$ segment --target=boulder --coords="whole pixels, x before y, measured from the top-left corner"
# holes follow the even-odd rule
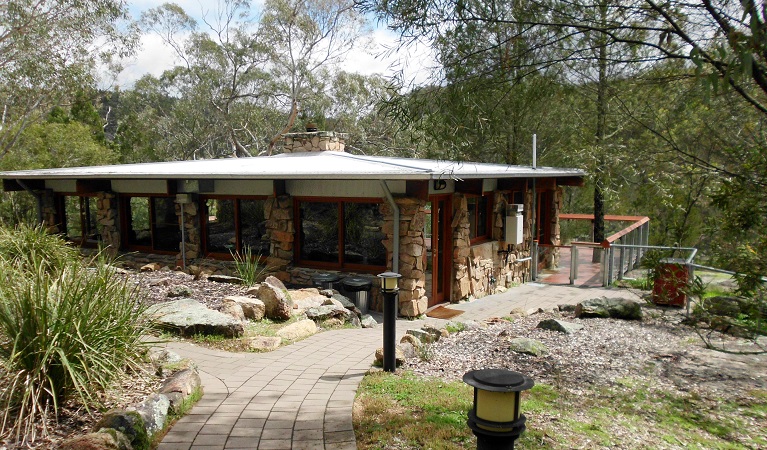
[[[331,298],[325,298],[321,306],[329,306],[333,305],[341,307],[345,306],[339,301],[335,299]]]
[[[271,275],[267,280],[259,286],[257,296],[265,304],[265,316],[270,319],[275,320],[287,320],[291,318],[292,312],[294,306],[291,300],[287,289],[282,289],[277,287],[283,283]]]
[[[424,325],[421,329],[426,332],[432,335],[433,339],[432,342],[436,342],[443,337],[443,335],[442,330],[432,326],[428,325]]]
[[[305,309],[322,305],[325,300],[327,300],[327,297],[319,293],[318,289],[314,288],[309,288],[307,289],[294,290],[289,293],[294,304],[296,308]]]
[[[188,368],[178,372],[164,382],[159,391],[169,399],[169,410],[176,411],[183,401],[196,389],[201,388],[201,380],[196,369],[192,368]]]
[[[395,349],[395,366],[399,366],[405,363],[405,356],[401,348],[397,346]],[[376,349],[374,365],[381,366],[383,365],[383,347]]]
[[[305,311],[307,318],[317,321],[325,321],[332,318],[338,318],[345,322],[350,319],[351,313],[350,311],[342,306],[336,305],[324,305],[322,306],[309,308]]]
[[[226,314],[208,308],[194,299],[182,299],[174,301],[155,305],[147,309],[146,313],[159,327],[169,330],[177,331],[181,334],[187,336],[196,334],[219,335],[227,337],[240,337],[244,332],[243,323]]]
[[[66,440],[57,447],[60,450],[134,450],[126,435],[117,430],[109,428],[103,428],[96,432],[74,437]]]
[[[166,295],[170,298],[186,297],[190,297],[194,294],[194,290],[190,287],[183,285],[177,285],[171,287],[168,291]]]
[[[361,327],[364,328],[373,328],[377,326],[378,324],[376,320],[370,315],[363,315],[361,321]]]
[[[352,300],[345,296],[340,294],[335,294],[330,298],[337,301],[344,307],[351,310],[355,309],[356,307],[355,303]]]
[[[225,314],[232,316],[236,320],[241,321],[245,321],[246,319],[242,306],[236,302],[232,300],[228,299],[223,299],[220,311]]]
[[[148,434],[151,435],[163,429],[165,424],[170,406],[169,398],[165,394],[155,393],[148,397],[142,402],[135,406],[135,410],[139,413],[144,421],[144,425]]]
[[[162,268],[160,264],[155,262],[156,263],[150,263],[143,265],[140,269],[141,272],[149,272],[158,271]]]
[[[575,316],[581,318],[613,318],[627,320],[641,320],[642,316],[642,312],[640,304],[632,300],[621,298],[613,298],[602,297],[594,299],[588,300],[579,303],[576,307],[575,312]]]
[[[126,436],[130,443],[133,449],[140,450],[149,449],[149,440],[143,419],[139,413],[135,411],[113,410],[109,410],[94,427],[94,429],[110,428],[118,431]]]
[[[321,289],[323,290],[319,290],[319,293],[324,296],[327,297],[331,297],[339,292],[333,289]]]
[[[345,323],[342,319],[333,317],[326,320],[325,320],[320,323],[321,327],[328,329],[333,328],[337,328],[342,327]]]
[[[414,358],[418,356],[418,349],[409,342],[405,342],[397,345],[396,349],[402,353],[405,359],[409,359]]]
[[[510,350],[519,353],[527,354],[535,356],[541,356],[547,354],[549,351],[547,347],[541,342],[533,339],[520,337],[521,338],[516,338],[509,341]]]
[[[276,333],[277,336],[287,340],[295,340],[310,336],[317,332],[317,326],[313,320],[309,319],[305,319],[291,324],[283,328],[279,329]]]
[[[509,317],[513,319],[520,318],[528,316],[528,315],[527,311],[523,308],[519,307],[514,307],[510,312],[508,316]]]
[[[422,344],[421,340],[419,339],[415,336],[411,334],[405,334],[400,340],[400,344],[408,343],[414,347],[415,348],[420,348]]]
[[[557,305],[558,312],[574,312],[576,308],[576,305],[572,304],[561,304]]]
[[[167,277],[165,277],[149,282],[149,286],[153,287],[160,286],[168,286],[173,283],[172,282],[171,278]]]
[[[559,320],[555,319],[547,319],[540,322],[537,326],[537,328],[545,329],[560,332],[566,334],[571,334],[579,330],[583,329],[583,325]]]
[[[208,281],[216,282],[220,283],[235,284],[240,285],[244,283],[244,279],[237,277],[218,274],[213,274],[208,276]]]
[[[435,336],[430,333],[421,329],[410,329],[406,331],[406,335],[411,335],[415,337],[423,343],[431,343],[435,342]]]
[[[474,330],[482,328],[486,326],[485,324],[474,320],[470,320],[462,322],[464,326],[465,330]]]
[[[249,347],[254,350],[259,351],[272,351],[277,349],[281,344],[282,338],[275,336],[257,336],[250,339],[249,343]]]
[[[245,318],[251,320],[258,321],[262,320],[265,314],[265,305],[263,301],[255,298],[244,296],[228,296],[223,299],[223,302],[234,302],[240,305]]]

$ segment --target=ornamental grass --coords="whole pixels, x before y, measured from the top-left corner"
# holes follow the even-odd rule
[[[142,338],[147,330],[142,308],[137,300],[135,290],[116,274],[113,268],[98,258],[85,263],[77,252],[58,237],[48,235],[39,228],[22,227],[13,232],[6,229],[0,230],[0,365],[0,434],[21,442],[33,442],[38,432],[47,433],[46,424],[56,419],[65,402],[73,401],[89,411],[100,404],[101,395],[127,370],[136,371],[148,345]]]

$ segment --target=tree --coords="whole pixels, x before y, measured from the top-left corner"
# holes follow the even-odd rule
[[[51,108],[67,101],[79,90],[93,85],[96,62],[113,62],[113,56],[126,56],[133,48],[136,36],[132,27],[127,21],[127,7],[123,2],[116,0],[98,0],[85,2],[77,0],[38,1],[33,0],[8,0],[0,4],[0,110],[0,160],[13,150],[18,140],[27,127],[42,120]]]

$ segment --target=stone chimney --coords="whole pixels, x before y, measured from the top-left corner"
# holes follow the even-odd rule
[[[284,135],[283,153],[317,152],[326,151],[336,151],[343,152],[345,147],[345,140],[348,134],[329,131],[306,131],[308,132],[288,133]]]

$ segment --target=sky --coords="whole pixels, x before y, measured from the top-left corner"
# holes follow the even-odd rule
[[[404,71],[407,78],[412,78],[418,81],[426,81],[427,69],[434,59],[426,47],[411,49],[406,53],[386,51],[397,46],[397,35],[380,25],[374,29],[372,37],[373,43],[372,48],[368,50],[357,48],[349,53],[343,66],[346,71],[369,75],[376,74],[390,76],[400,69]],[[146,74],[157,75],[179,63],[175,54],[156,34],[143,34],[135,56],[123,62],[124,69],[117,77],[116,84],[123,88],[130,88],[136,80]],[[191,16],[199,21],[202,16],[203,8],[211,9],[215,1],[195,0],[174,0],[180,6]],[[129,11],[137,21],[143,11],[156,7],[164,3],[160,0],[129,0]],[[261,0],[254,0],[252,4],[256,9]]]

